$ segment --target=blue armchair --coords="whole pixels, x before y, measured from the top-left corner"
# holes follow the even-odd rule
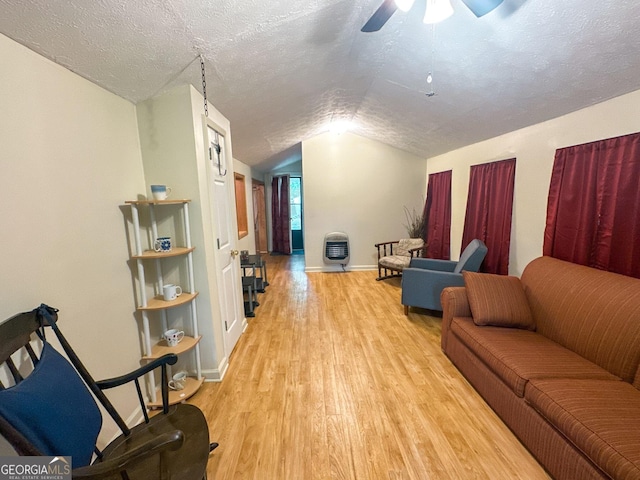
[[[422,258],[415,258],[411,260],[409,267],[403,270],[402,281],[402,302],[406,316],[409,311],[409,306],[419,307],[432,310],[442,311],[440,296],[443,289],[449,286],[464,286],[462,271],[468,271],[477,272],[487,253],[487,247],[480,239],[474,239],[463,251],[458,262],[454,261]]]

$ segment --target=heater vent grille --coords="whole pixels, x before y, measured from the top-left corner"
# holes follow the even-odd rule
[[[325,235],[324,244],[324,262],[328,264],[340,264],[344,265],[348,263],[350,254],[349,249],[349,241],[348,237],[345,233],[337,232],[333,232]]]

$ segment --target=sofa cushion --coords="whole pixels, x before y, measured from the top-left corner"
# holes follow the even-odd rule
[[[580,450],[613,479],[640,479],[640,392],[627,383],[600,380],[558,379],[532,379],[525,389],[525,400],[553,425]]]
[[[640,279],[625,276],[570,263],[549,257],[540,257],[527,264],[521,278],[530,307],[536,323],[536,331],[579,354],[628,382],[633,382],[640,363]]]
[[[556,343],[534,332],[526,330],[488,326],[477,326],[470,318],[454,318],[451,324],[451,331],[470,349],[507,385],[519,396],[523,397],[527,381],[534,378],[587,378],[614,381],[619,379],[603,369]]]
[[[535,331],[535,325],[522,285],[518,277],[470,272],[464,271],[463,276],[474,321],[478,325],[488,325],[521,328]]]

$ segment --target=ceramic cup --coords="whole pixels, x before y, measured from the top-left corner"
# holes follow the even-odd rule
[[[163,287],[163,297],[165,301],[172,301],[182,294],[182,287],[172,284],[165,284]]]
[[[167,252],[171,251],[172,247],[171,237],[160,237],[155,240],[154,245],[154,250],[157,252]]]
[[[154,199],[157,200],[166,200],[171,192],[171,188],[166,186],[167,185],[151,185],[151,191]]]
[[[176,329],[170,329],[164,332],[163,337],[167,341],[168,346],[173,347],[177,346],[184,337],[184,331],[180,331]]]
[[[186,372],[182,371],[177,373],[173,375],[172,379],[168,383],[169,388],[173,390],[182,390],[185,388],[187,376]]]

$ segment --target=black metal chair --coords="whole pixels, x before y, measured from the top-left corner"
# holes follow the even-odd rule
[[[95,381],[78,358],[57,326],[57,310],[44,305],[32,311],[18,314],[0,324],[0,366],[7,366],[4,370],[10,382],[0,383],[0,434],[7,439],[19,455],[72,457],[72,478],[122,480],[148,479],[153,480],[206,480],[206,469],[209,453],[217,444],[209,442],[208,426],[204,415],[197,407],[187,404],[168,405],[167,366],[177,362],[177,355],[169,354],[157,359],[126,375],[102,381]],[[132,428],[128,427],[106,396],[103,390],[134,382],[144,415],[144,422]],[[161,368],[163,411],[149,418],[138,378],[156,369]],[[101,451],[95,445],[102,426],[102,416],[94,397],[99,401],[121,430],[122,434]],[[50,327],[56,335],[69,360],[59,353],[46,341],[45,327]]]

